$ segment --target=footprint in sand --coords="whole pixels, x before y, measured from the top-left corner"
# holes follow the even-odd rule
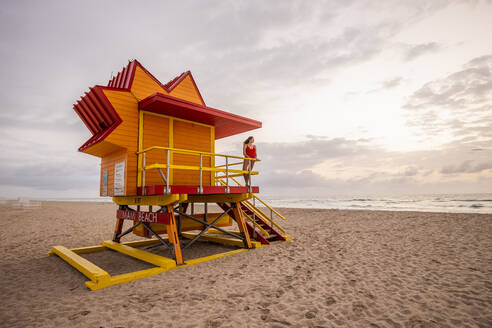
[[[358,317],[362,316],[363,313],[366,308],[366,306],[361,303],[353,303],[352,306],[352,310],[354,314]]]
[[[74,320],[82,316],[85,316],[89,314],[91,312],[86,310],[87,311],[82,311],[71,315],[67,318],[70,320]]]
[[[328,306],[333,304],[337,302],[336,301],[333,297],[329,296],[330,297],[327,297],[325,302]]]
[[[305,313],[305,317],[308,319],[314,319],[316,316],[316,312],[314,311],[309,311]]]

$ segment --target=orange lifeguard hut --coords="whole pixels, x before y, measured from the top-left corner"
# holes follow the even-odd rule
[[[137,61],[133,60],[105,86],[97,85],[91,88],[74,105],[74,110],[94,136],[80,147],[79,151],[101,158],[100,196],[110,196],[119,207],[112,241],[103,241],[102,245],[72,249],[54,245],[50,254],[56,254],[76,268],[91,280],[85,284],[93,290],[163,272],[178,266],[191,265],[216,258],[267,245],[274,241],[289,241],[285,230],[274,221],[273,215],[286,219],[257,196],[259,186],[242,186],[236,178],[244,174],[257,175],[258,171],[245,171],[235,168],[247,158],[215,153],[215,140],[252,130],[261,127],[261,122],[206,106],[191,73],[185,72],[165,84],[161,83]],[[114,276],[84,258],[80,254],[105,250],[110,249],[155,265],[155,268]],[[182,250],[200,240],[235,245],[241,249],[196,259],[184,260]],[[163,245],[169,249],[170,258],[142,250],[138,247]],[[130,232],[147,239],[121,243],[121,238]],[[211,203],[217,204],[221,213],[210,213],[207,205]],[[194,204],[203,202],[202,213],[196,213]],[[261,209],[255,206],[257,201],[262,203],[270,212]],[[131,226],[123,231],[124,220],[131,221]],[[232,230],[234,222],[238,229]]]

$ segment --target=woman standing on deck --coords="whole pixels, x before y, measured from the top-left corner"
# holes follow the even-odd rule
[[[256,159],[256,147],[254,144],[254,140],[253,136],[249,136],[244,142],[243,147],[243,155],[244,157]],[[255,161],[251,160],[245,159],[243,165],[243,171],[252,171],[254,166]],[[250,174],[243,174],[245,180],[246,186],[250,186],[251,182],[251,179]]]

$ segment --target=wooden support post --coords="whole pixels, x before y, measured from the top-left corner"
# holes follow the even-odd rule
[[[118,238],[118,235],[121,234],[124,220],[122,219],[118,219],[117,217],[116,222],[115,229],[113,237],[113,241],[118,243],[120,242],[120,238]]]
[[[182,255],[181,250],[178,234],[176,220],[174,213],[173,206],[168,204],[167,209],[169,214],[170,213],[171,214],[170,218],[170,222],[166,227],[169,242],[173,244],[174,253],[177,266],[178,265],[182,265],[183,263]]]
[[[253,248],[252,247],[248,230],[245,223],[243,213],[241,207],[241,203],[239,202],[234,202],[236,203],[231,203],[231,207],[233,207],[233,217],[236,222],[237,222],[239,229],[241,233],[245,238],[245,246],[249,249]]]

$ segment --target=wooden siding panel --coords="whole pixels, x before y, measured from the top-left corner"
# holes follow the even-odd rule
[[[191,150],[207,152],[211,152],[211,128],[204,126],[186,122],[175,120],[173,124],[173,132],[174,148]],[[199,171],[183,170],[174,170],[173,183],[175,185],[199,185]],[[196,155],[175,154],[173,162],[177,165],[186,165],[199,166],[200,162],[200,157]],[[204,172],[202,180],[205,186],[211,185],[211,172]],[[203,156],[203,162],[202,163],[204,167],[210,167],[211,163],[210,157]]]
[[[154,146],[169,147],[169,119],[167,118],[149,114],[143,114],[144,120],[143,127],[144,131],[143,138],[143,149]],[[158,163],[163,164],[167,163],[167,154],[165,150],[153,150],[146,153],[146,165]],[[157,169],[152,170],[146,171],[145,185],[162,185],[164,183]],[[164,169],[163,173],[166,173]]]
[[[138,143],[138,103],[135,97],[129,92],[125,91],[103,90],[105,95],[111,103],[122,120],[121,124],[106,138],[106,141],[119,146],[123,150],[117,153],[124,157],[126,161],[125,170],[125,195],[136,195],[137,191],[137,158],[136,154]],[[114,164],[115,161],[110,161],[114,154],[111,154],[108,158],[104,157],[101,162],[109,162],[112,167],[108,172],[108,180],[111,175],[111,182],[108,182],[108,193],[113,186]],[[101,183],[102,181],[102,170],[101,172]],[[101,189],[102,192],[102,184]]]
[[[130,92],[124,91],[103,90],[105,95],[111,103],[122,120],[121,124],[106,138],[106,141],[110,142],[124,148],[126,148],[130,151],[137,151],[138,133],[138,103],[134,96]]]
[[[127,155],[126,149],[121,151],[118,151],[108,155],[104,156],[101,160],[100,184],[100,196],[103,196],[103,172],[106,171],[108,175],[107,180],[107,195],[104,196],[112,196],[112,193],[114,185],[114,171],[115,163],[123,161],[126,161]],[[128,177],[125,171],[125,183],[128,181]]]
[[[131,90],[132,93],[139,101],[157,92],[163,93],[164,94],[168,94],[162,86],[158,83],[143,70],[137,66],[136,68]]]
[[[188,75],[168,94],[174,97],[189,101],[197,104],[204,105],[196,88],[191,79],[189,75]]]

